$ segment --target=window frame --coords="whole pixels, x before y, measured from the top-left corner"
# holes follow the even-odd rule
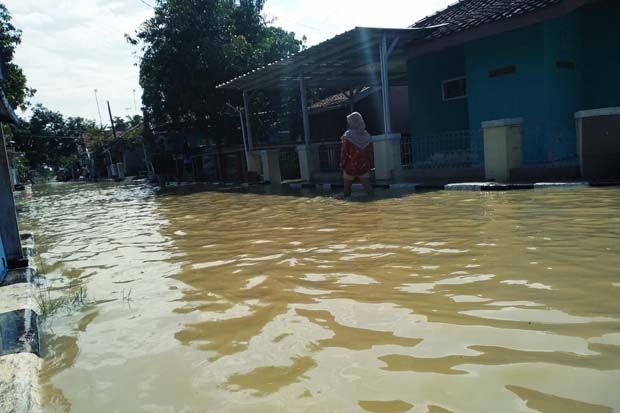
[[[468,95],[467,90],[467,77],[465,76],[461,76],[453,78],[444,80],[441,83],[441,93],[443,102],[447,102],[456,100],[467,99]],[[465,80],[465,94],[460,96],[454,97],[449,97],[451,98],[446,97],[446,89],[445,87],[447,83],[456,81],[460,81],[461,80]]]

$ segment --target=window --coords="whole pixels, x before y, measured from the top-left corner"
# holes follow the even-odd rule
[[[489,77],[491,78],[504,76],[515,73],[516,72],[516,68],[515,64],[510,66],[504,67],[496,69],[489,71]]]
[[[459,78],[447,80],[442,82],[442,95],[444,101],[448,101],[458,99],[462,99],[467,97],[466,79],[464,76]]]
[[[576,65],[575,66],[575,62],[569,61],[557,61],[556,63],[556,67],[559,69],[563,69],[574,70]]]

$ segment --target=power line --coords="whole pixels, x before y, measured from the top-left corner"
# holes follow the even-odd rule
[[[332,35],[332,36],[337,34],[336,32],[317,27],[313,26],[293,20],[289,19],[285,17],[284,18],[280,16],[275,16],[275,20],[283,20],[290,23],[304,27],[309,29],[327,34]]]
[[[149,7],[153,9],[154,9],[156,8],[152,5],[148,3],[144,0],[139,0],[140,2]]]

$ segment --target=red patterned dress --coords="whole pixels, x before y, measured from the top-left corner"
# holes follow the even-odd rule
[[[341,152],[341,168],[344,173],[350,177],[363,177],[371,171],[373,164],[373,147],[372,143],[362,149],[353,144],[349,139],[342,139]]]

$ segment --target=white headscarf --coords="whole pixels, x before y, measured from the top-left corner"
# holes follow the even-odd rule
[[[361,113],[355,112],[347,116],[348,129],[341,139],[350,141],[353,144],[360,149],[365,149],[372,141],[370,134],[366,130],[366,126]]]

